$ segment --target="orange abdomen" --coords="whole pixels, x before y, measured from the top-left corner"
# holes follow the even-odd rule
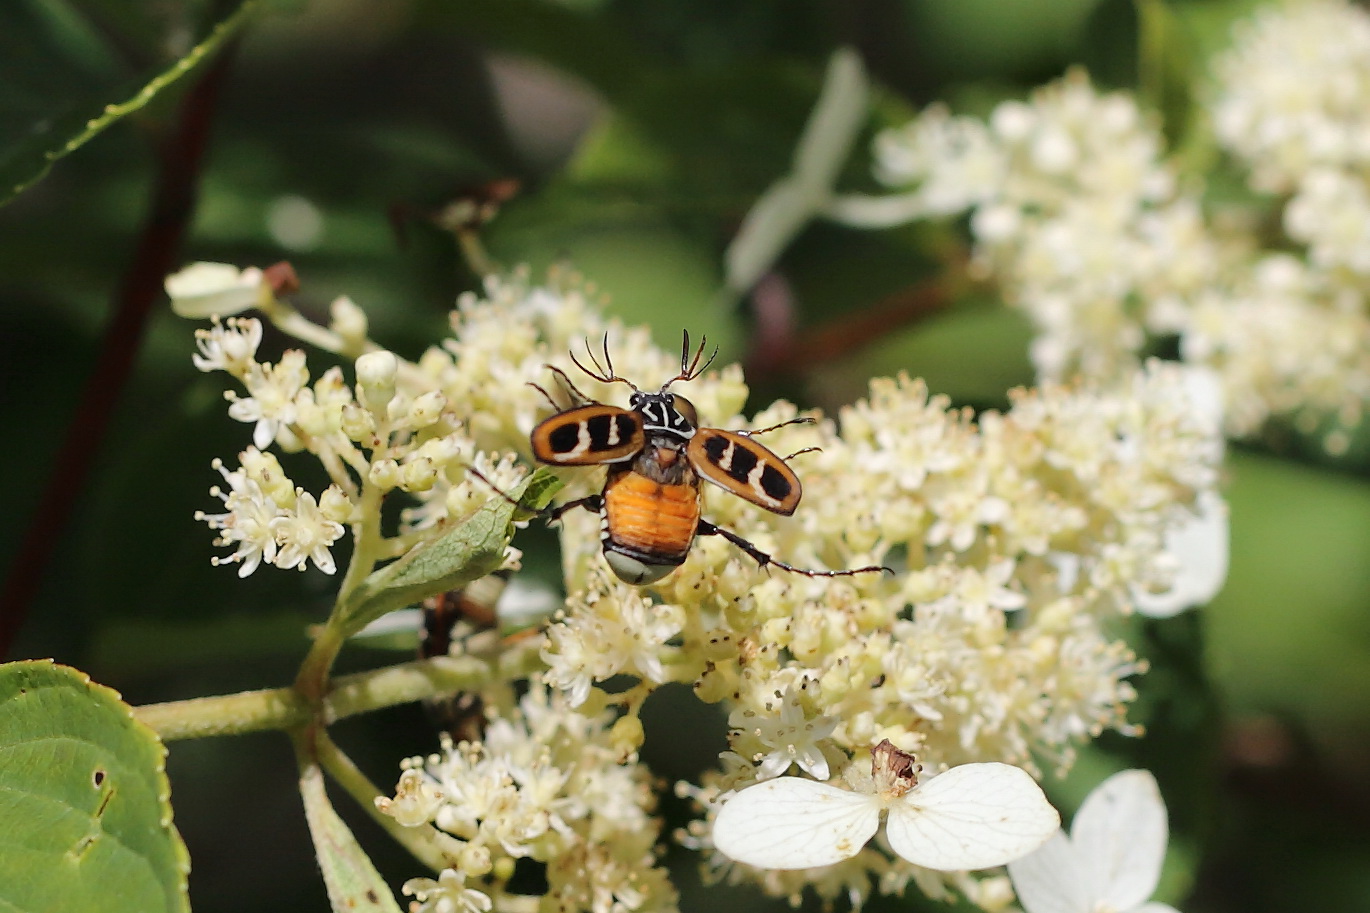
[[[693,541],[700,516],[700,500],[697,484],[665,484],[654,481],[634,471],[628,471],[611,479],[604,492],[604,503],[610,537],[614,543],[644,555],[671,559],[684,557]]]

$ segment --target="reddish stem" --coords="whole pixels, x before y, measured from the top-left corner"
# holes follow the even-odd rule
[[[114,314],[106,329],[100,351],[53,465],[53,471],[25,534],[14,566],[0,593],[0,657],[7,655],[50,563],[106,435],[109,420],[129,380],[152,308],[161,300],[163,280],[175,265],[195,207],[199,179],[217,96],[236,46],[230,42],[188,91],[168,132],[157,145],[158,167],[150,211],[129,266],[114,301]]]

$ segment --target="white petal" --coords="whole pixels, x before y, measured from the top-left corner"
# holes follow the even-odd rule
[[[1059,829],[1040,849],[1022,858],[1008,863],[1008,871],[1020,903],[1027,913],[1089,913],[1090,907],[1086,873],[1071,842]]]
[[[1037,849],[1058,829],[1061,819],[1032,778],[1021,769],[1000,763],[976,763],[953,768],[906,794],[903,800],[892,803],[887,826],[888,841],[896,853],[914,864],[941,870],[978,869],[1002,865]]]
[[[1170,617],[1188,608],[1208,603],[1222,588],[1227,576],[1229,560],[1229,525],[1227,505],[1216,492],[1202,492],[1198,500],[1198,515],[1169,531],[1165,538],[1165,550],[1179,559],[1180,566],[1169,591],[1158,593],[1151,593],[1138,589],[1133,592],[1135,607],[1143,615],[1158,618]]]
[[[874,834],[878,826],[881,804],[878,798],[801,778],[779,777],[743,789],[725,803],[714,821],[713,841],[717,849],[729,858],[765,869],[800,869],[828,865],[854,856]]]
[[[1153,776],[1146,770],[1128,770],[1114,775],[1095,788],[1085,800],[1074,819],[1071,839],[1082,862],[1092,877],[1094,900],[1119,910],[1128,910],[1149,899],[1158,882],[1168,839],[1166,811]]]
[[[254,268],[243,270],[228,264],[199,262],[192,264],[166,278],[164,285],[175,313],[183,317],[200,318],[216,314],[226,316],[256,306],[261,296],[262,273]]]

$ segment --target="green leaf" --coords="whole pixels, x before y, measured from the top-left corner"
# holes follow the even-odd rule
[[[0,910],[30,913],[189,911],[186,881],[190,858],[174,825],[164,764],[166,749],[151,730],[133,719],[131,710],[113,690],[93,683],[81,672],[46,660],[15,662],[0,667],[0,847]]]
[[[403,557],[373,573],[358,586],[343,611],[342,636],[349,637],[377,618],[395,609],[414,604],[431,595],[459,588],[498,569],[503,561],[504,550],[513,535],[512,523],[523,513],[541,511],[563,484],[549,470],[540,469],[518,490],[505,497],[494,498],[464,522],[437,539],[417,547]]]
[[[26,99],[24,125],[15,123],[0,136],[0,206],[44,176],[55,162],[84,145],[108,127],[128,115],[140,110],[214,54],[254,13],[263,0],[242,0],[236,9],[215,25],[204,39],[168,67],[136,87],[106,87],[80,103],[62,108],[36,108],[33,99]],[[37,105],[53,105],[54,99],[38,96]]]
[[[392,893],[349,829],[333,808],[326,792],[322,771],[315,765],[308,765],[301,773],[300,787],[307,822],[324,879],[332,910],[336,913],[402,913]]]

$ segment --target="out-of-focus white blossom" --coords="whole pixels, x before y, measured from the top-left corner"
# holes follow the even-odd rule
[[[1267,192],[1288,192],[1307,174],[1322,166],[1363,169],[1370,164],[1370,18],[1362,8],[1339,0],[1315,0],[1268,5],[1236,28],[1232,47],[1214,63],[1218,84],[1211,110],[1219,141],[1250,164],[1253,185]]]
[[[244,269],[228,264],[198,261],[167,277],[164,284],[174,312],[183,317],[197,318],[226,317],[269,302],[273,296],[263,271],[254,267]]]
[[[1089,794],[1075,816],[1069,837],[1060,829],[1038,851],[1008,864],[1009,873],[1025,913],[1098,913],[1105,910],[1120,913],[1177,913],[1169,905],[1149,900],[1158,883],[1168,840],[1166,811],[1153,776],[1145,770],[1126,770],[1107,779]]]
[[[1269,418],[1287,418],[1306,428],[1334,419],[1325,444],[1336,451],[1370,402],[1370,96],[1370,13],[1342,1],[1318,0],[1266,8],[1235,32],[1233,46],[1213,64],[1217,83],[1208,97],[1219,141],[1249,168],[1253,187],[1290,195],[1282,215],[1288,240],[1307,247],[1306,261],[1260,249],[1270,241],[1251,232],[1266,217],[1258,211],[1238,213],[1230,203],[1211,218],[1198,179],[1184,179],[1165,158],[1161,132],[1127,92],[1098,93],[1080,70],[1035,92],[1028,101],[1004,101],[985,120],[955,115],[934,104],[903,128],[882,132],[875,141],[876,176],[898,192],[885,198],[840,198],[831,208],[831,217],[869,227],[966,213],[973,242],[971,275],[996,281],[1008,302],[1023,309],[1037,330],[1030,352],[1041,379],[1082,376],[1106,383],[1123,383],[1149,349],[1176,337],[1184,360],[1219,374],[1225,431],[1237,437],[1255,434]],[[948,536],[965,535],[964,516],[942,528]]]

